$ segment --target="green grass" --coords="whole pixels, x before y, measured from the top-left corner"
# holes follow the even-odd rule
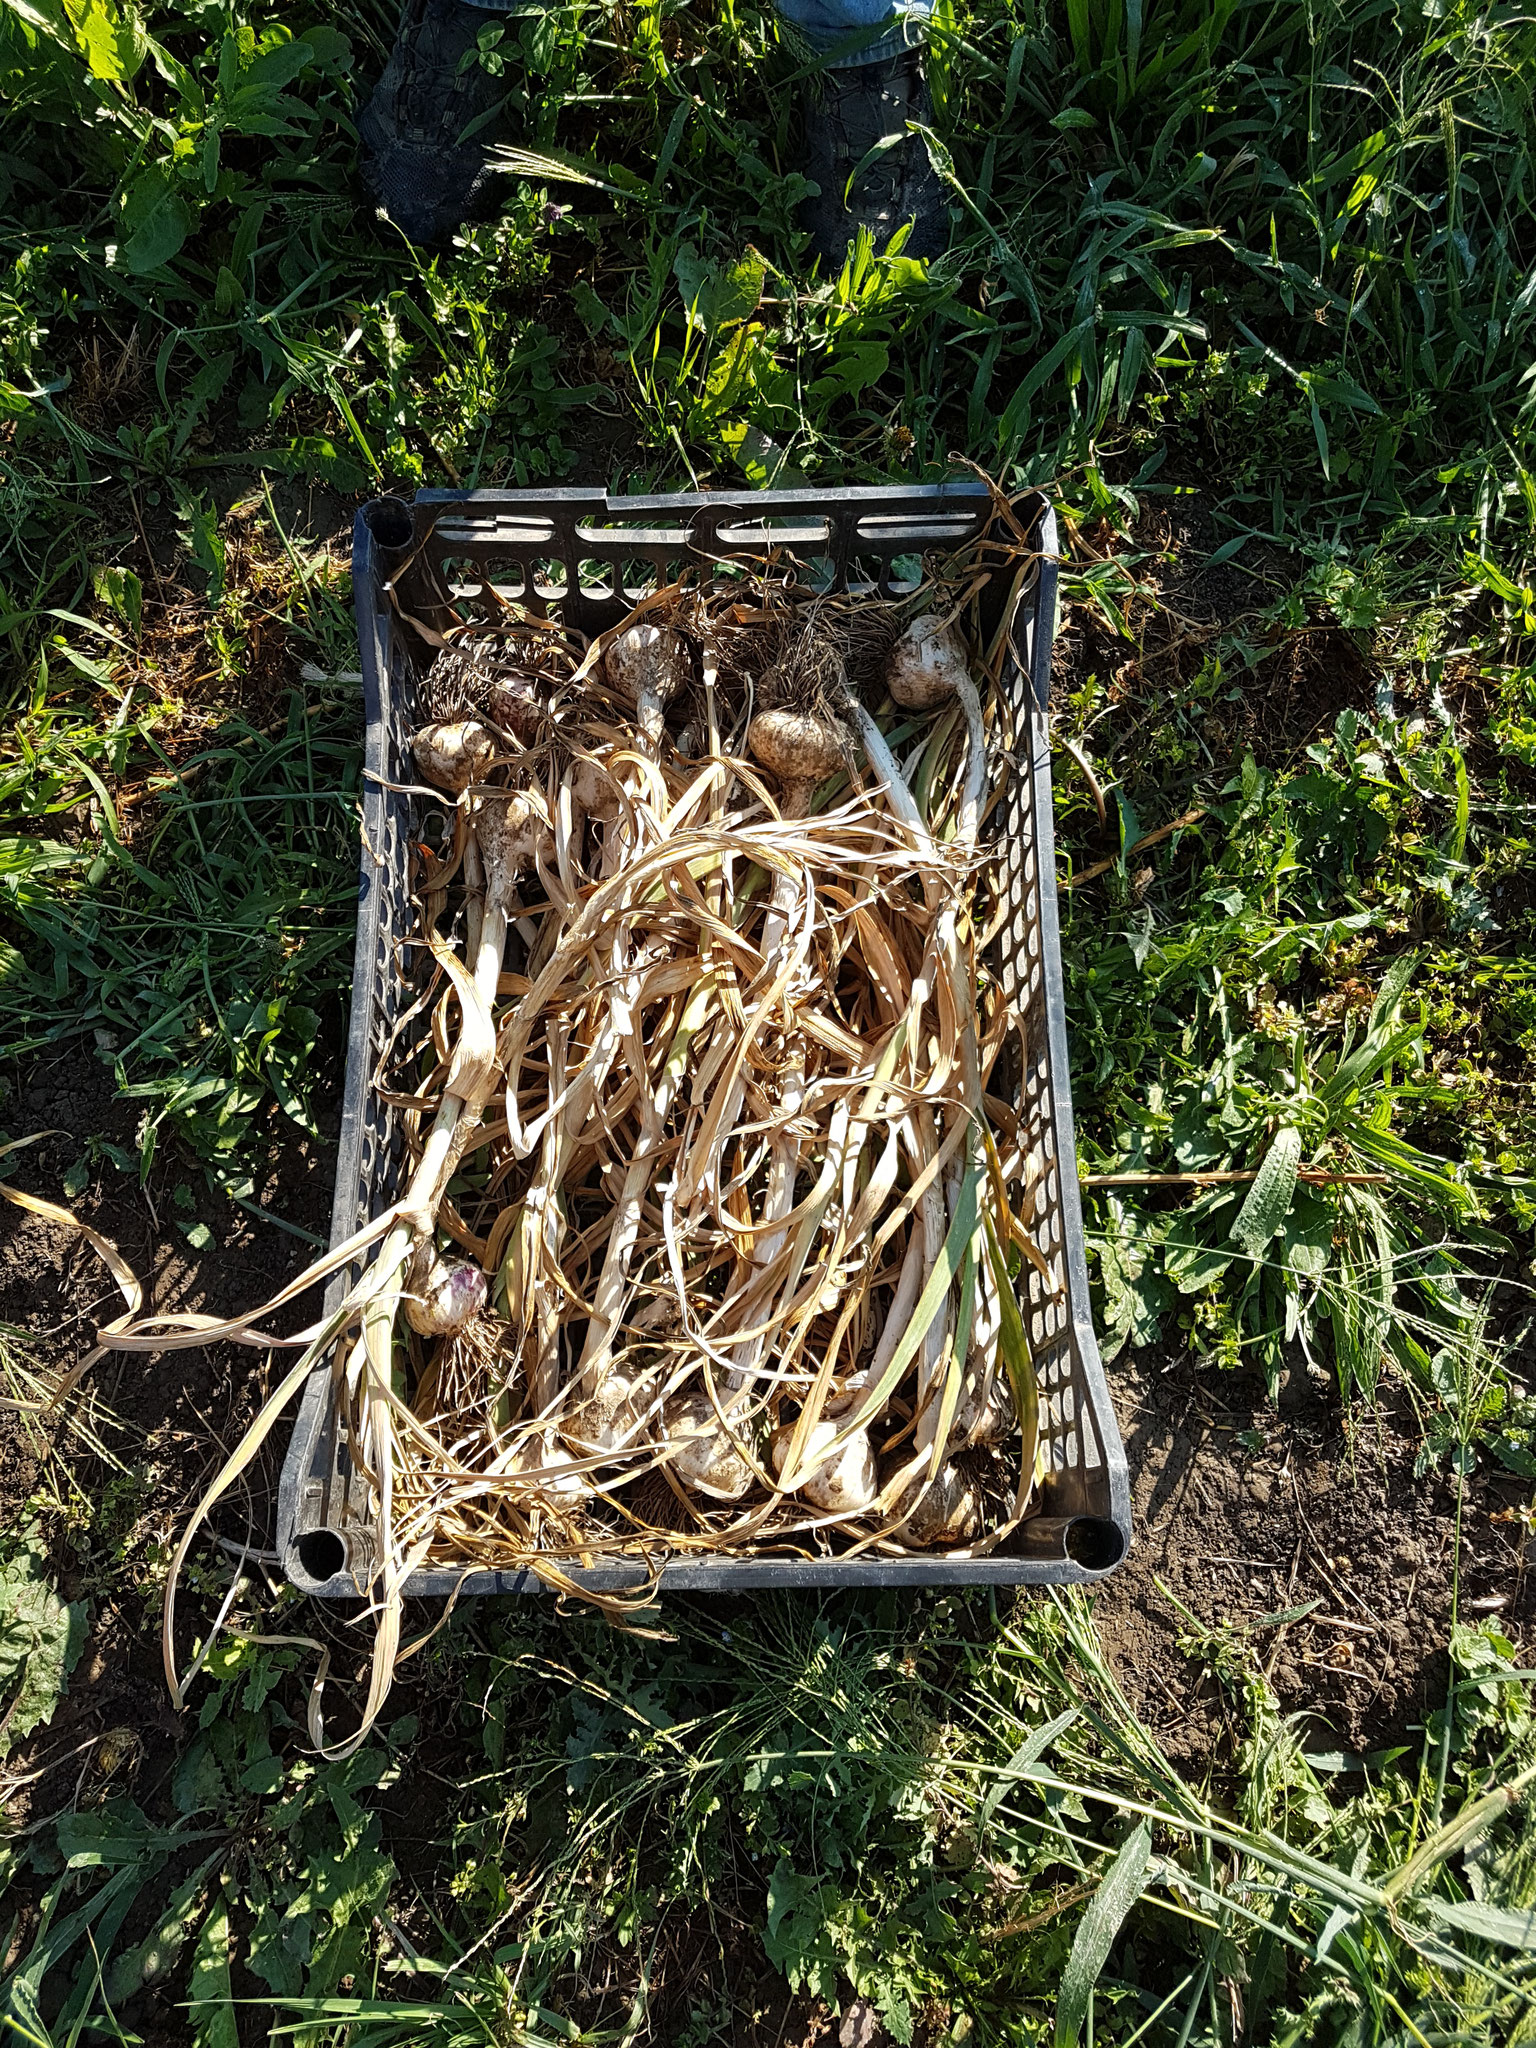
[[[1056,706],[1062,872],[1108,866],[1061,898],[1077,1122],[1088,1175],[1253,1173],[1244,1184],[1091,1183],[1084,1199],[1104,1344],[1189,1352],[1201,1372],[1317,1366],[1349,1404],[1405,1386],[1422,1420],[1421,1465],[1536,1476],[1536,1407],[1519,1374],[1536,1216],[1531,822],[1536,751],[1535,25],[1511,6],[940,0],[932,32],[933,152],[952,202],[952,253],[932,265],[862,248],[835,277],[814,274],[795,222],[799,63],[760,6],[578,3],[486,21],[481,58],[505,86],[514,134],[501,217],[429,259],[359,211],[350,128],[394,28],[383,0],[319,16],[98,0],[0,0],[0,658],[0,1057],[13,1084],[64,1059],[100,1075],[112,1104],[65,1184],[144,1185],[200,1250],[210,1188],[282,1218],[272,1168],[334,1109],[355,889],[359,719],[343,566],[298,535],[302,491],[532,483],[601,470],[617,488],[937,476],[957,449],[1013,487],[1051,483],[1061,505],[1073,688]],[[235,2048],[229,1997],[252,1999],[241,2036],[342,2044],[741,2039],[758,1968],[835,2005],[866,1996],[897,2040],[1413,2048],[1528,2041],[1536,1845],[1516,1788],[1536,1761],[1521,1653],[1492,1623],[1455,1622],[1446,1705],[1390,1755],[1344,1757],[1282,1717],[1243,1629],[1188,1615],[1184,1647],[1227,1698],[1241,1753],[1177,1772],[1114,1685],[1083,1605],[775,1599],[744,1609],[669,1604],[658,1639],[519,1608],[460,1614],[416,1661],[418,1719],[339,1766],[302,1753],[313,1617],[210,1550],[194,1590],[208,1622],[230,1595],[237,1629],[165,1768],[88,1764],[80,1796],[0,1842],[2,2015],[18,2041],[170,2039]],[[94,1410],[43,1442],[39,1541],[7,1535],[0,1584],[0,1663],[33,1649],[62,1680],[80,1609],[152,1602],[162,1564],[144,1448],[126,1423]],[[7,1398],[36,1396],[34,1353],[6,1339]]]
[[[65,1177],[76,1194],[103,1164],[148,1181],[164,1134],[211,1187],[250,1207],[258,1169],[287,1135],[319,1137],[315,1111],[339,1086],[333,1045],[350,975],[359,769],[355,686],[326,679],[300,685],[292,657],[302,650],[351,659],[334,565],[276,550],[249,568],[250,589],[213,588],[186,646],[168,647],[132,570],[128,601],[93,625],[99,655],[83,656],[57,634],[46,639],[13,726],[0,783],[10,832],[0,864],[0,1059],[52,1061],[65,1047],[107,1068],[123,1108],[115,1130],[92,1141]],[[174,1202],[195,1247],[207,1243],[206,1202],[178,1180]],[[191,683],[168,669],[167,654],[204,672]],[[110,721],[102,719],[93,681],[117,699]]]
[[[181,1973],[197,2040],[221,2041],[218,2000],[232,1996],[226,1930],[243,1929],[239,1955],[297,2038],[362,2044],[636,2039],[651,2021],[690,2043],[739,2038],[752,2013],[728,1948],[733,1922],[760,1915],[765,1955],[791,1982],[836,2004],[853,1987],[901,2042],[945,2013],[940,2039],[1227,2041],[1238,1996],[1255,2037],[1286,2042],[1515,2037],[1527,1999],[1536,1867],[1529,1824],[1503,1794],[1536,1774],[1536,1729],[1507,1644],[1493,1628],[1462,1629],[1453,1646],[1457,1683],[1418,1751],[1365,1760],[1305,1751],[1238,1638],[1207,1638],[1201,1648],[1236,1703],[1246,1746],[1211,1785],[1179,1776],[1113,1681],[1080,1600],[1039,1604],[1010,1620],[979,1600],[925,1600],[917,1627],[894,1603],[768,1597],[749,1610],[681,1602],[659,1642],[517,1608],[479,1619],[433,1646],[424,1725],[412,1717],[342,1765],[305,1762],[282,1702],[295,1651],[251,1646],[214,1654],[213,1685],[170,1781],[169,1818],[156,1822],[126,1795],[64,1818],[43,1845],[14,1851],[44,1873],[46,1919],[9,1979],[13,2027],[51,1992],[53,2040],[86,2015],[104,2032],[138,1983]],[[462,1782],[439,1785],[431,1860],[391,1856],[386,1819],[423,1756],[451,1757]],[[109,1948],[143,1892],[155,1903],[143,1939]],[[682,1997],[668,1981],[680,1947],[690,1962]]]

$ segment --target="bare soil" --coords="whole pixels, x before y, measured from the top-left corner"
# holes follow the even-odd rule
[[[54,1722],[19,1767],[90,1770],[78,1747],[125,1725],[138,1737],[134,1769],[151,1780],[171,1763],[178,1727],[161,1676],[158,1581],[140,1588],[117,1567],[124,1555],[162,1554],[217,1465],[238,1440],[267,1388],[264,1352],[222,1344],[158,1355],[110,1354],[94,1365],[76,1397],[80,1417],[128,1470],[94,1456],[59,1417],[0,1413],[0,1526],[14,1524],[29,1501],[51,1498],[63,1512],[48,1517],[60,1592],[92,1603],[91,1640]],[[234,1315],[275,1292],[314,1256],[309,1242],[246,1215],[220,1196],[206,1196],[202,1217],[219,1239],[216,1248],[196,1257],[171,1223],[170,1182],[203,1183],[196,1170],[167,1157],[144,1189],[109,1164],[73,1202],[60,1193],[64,1176],[94,1134],[131,1149],[135,1106],[117,1101],[111,1073],[85,1048],[76,1046],[41,1064],[7,1108],[10,1136],[41,1128],[53,1134],[5,1162],[12,1184],[66,1207],[116,1245],[145,1288],[145,1309]],[[46,1381],[72,1371],[91,1349],[97,1327],[122,1311],[122,1296],[96,1252],[74,1231],[0,1202],[0,1319],[18,1356]],[[280,1201],[284,1215],[322,1239],[328,1236],[334,1148],[295,1133],[274,1149],[258,1197]],[[215,1520],[220,1532],[265,1547],[275,1466],[270,1459]],[[31,1804],[57,1805],[58,1786],[40,1779],[7,1809],[12,1822]],[[74,1512],[61,1475],[64,1462],[93,1500],[90,1515]]]
[[[1415,1475],[1421,1436],[1402,1392],[1385,1389],[1377,1406],[1344,1412],[1332,1386],[1293,1368],[1274,1407],[1256,1380],[1132,1350],[1112,1368],[1112,1388],[1132,1477],[1134,1541],[1127,1563],[1096,1595],[1097,1616],[1112,1663],[1129,1695],[1172,1758],[1194,1768],[1230,1760],[1236,1733],[1229,1704],[1193,1642],[1204,1628],[1237,1632],[1266,1672],[1285,1713],[1303,1716],[1307,1749],[1364,1754],[1416,1739],[1426,1714],[1443,1703],[1448,1674],[1445,1646],[1457,1584],[1463,1618],[1492,1613],[1512,1635],[1536,1624],[1536,1546],[1494,1516],[1524,1496],[1519,1482],[1492,1468],[1461,1482],[1443,1469]]]

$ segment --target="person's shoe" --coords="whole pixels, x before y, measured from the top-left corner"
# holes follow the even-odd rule
[[[828,267],[840,265],[860,226],[868,229],[878,252],[905,221],[914,223],[903,253],[918,259],[936,256],[947,246],[948,228],[942,184],[933,170],[922,137],[906,132],[909,120],[931,125],[932,107],[918,51],[909,50],[876,64],[824,72],[811,86],[805,108],[806,173],[821,189],[803,204],[801,220]]]
[[[461,224],[490,217],[497,209],[497,179],[486,160],[498,137],[492,115],[505,88],[474,57],[480,31],[502,17],[458,0],[407,0],[405,15],[380,82],[358,122],[361,177],[376,206],[415,243],[431,246],[446,243]]]

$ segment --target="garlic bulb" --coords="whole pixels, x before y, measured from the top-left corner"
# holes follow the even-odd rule
[[[886,679],[891,698],[903,708],[919,712],[929,712],[960,694],[963,680],[970,681],[966,652],[953,625],[938,627],[932,617],[926,615],[913,622],[892,651]]]
[[[782,782],[781,808],[787,817],[804,817],[812,790],[844,764],[836,729],[824,720],[807,713],[780,708],[756,714],[747,731],[748,744],[755,757]]]
[[[605,1455],[644,1442],[643,1433],[655,1390],[654,1374],[632,1373],[622,1358],[610,1362],[591,1396],[574,1408],[568,1420],[560,1424],[564,1442],[577,1456]]]
[[[893,1538],[905,1548],[920,1549],[963,1544],[974,1540],[982,1527],[982,1499],[972,1479],[958,1464],[952,1461],[943,1464],[934,1480],[924,1488],[925,1473],[919,1470],[899,1495],[893,1512],[897,1519],[912,1512],[902,1528],[892,1531]]]
[[[1005,1437],[1016,1425],[1014,1405],[1006,1379],[1000,1371],[978,1376],[968,1366],[951,1432],[951,1442],[961,1446],[993,1443]]]
[[[614,688],[635,703],[641,732],[653,747],[659,744],[663,733],[665,706],[692,677],[692,664],[685,641],[673,628],[640,623],[627,628],[607,646],[604,661],[607,678]]]
[[[534,678],[519,672],[503,671],[492,676],[486,693],[485,704],[491,718],[505,730],[526,743],[536,740],[544,723],[543,705]]]
[[[412,1329],[420,1335],[438,1337],[459,1335],[482,1309],[487,1297],[487,1276],[477,1264],[445,1260],[424,1246],[411,1268],[405,1296],[406,1317]]]
[[[724,1501],[740,1500],[753,1485],[757,1476],[720,1425],[715,1405],[703,1390],[683,1394],[667,1404],[664,1419],[664,1434],[674,1453],[670,1461],[672,1473],[683,1486]],[[722,1394],[722,1406],[730,1407],[729,1393]]]
[[[487,775],[496,757],[496,742],[489,730],[475,719],[426,725],[413,736],[412,747],[419,772],[435,787],[458,794]]]
[[[867,1429],[858,1426],[836,1450],[831,1447],[844,1423],[824,1416],[815,1423],[799,1461],[800,1469],[811,1473],[794,1491],[818,1511],[826,1513],[853,1513],[867,1511],[878,1497],[879,1483],[876,1460]],[[772,1437],[770,1448],[775,1475],[782,1476],[796,1426],[783,1425]]]
[[[541,804],[527,793],[496,793],[483,796],[475,805],[473,816],[475,834],[484,863],[488,900],[505,901],[515,889],[518,876],[541,856],[552,861],[555,842]]]

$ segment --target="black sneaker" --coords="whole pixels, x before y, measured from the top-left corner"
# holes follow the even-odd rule
[[[486,159],[499,137],[498,123],[490,119],[505,89],[475,57],[480,31],[504,17],[458,0],[410,0],[381,80],[358,122],[362,179],[377,207],[415,243],[431,246],[446,243],[461,224],[490,217],[497,209],[496,177]]]
[[[859,227],[867,227],[879,252],[904,222],[915,223],[903,252],[917,259],[937,256],[947,247],[948,227],[942,186],[931,165],[923,139],[906,131],[908,120],[931,125],[932,107],[918,51],[909,49],[888,60],[865,66],[827,71],[811,84],[805,108],[806,175],[818,183],[819,193],[805,202],[800,217],[827,266],[839,266]],[[870,151],[883,142],[887,145],[854,177]]]

